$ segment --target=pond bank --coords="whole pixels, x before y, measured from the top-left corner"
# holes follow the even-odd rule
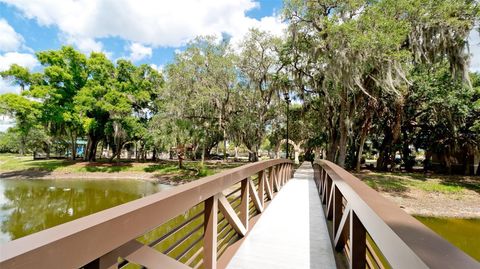
[[[384,173],[372,172],[366,171],[355,175],[384,196],[393,201],[408,213],[412,215],[442,218],[459,218],[480,219],[480,178],[475,177],[461,176],[428,175],[418,174]]]
[[[176,161],[164,160],[160,160],[156,162],[134,162],[130,161],[112,162],[108,162],[104,160],[97,162],[91,162],[60,160],[32,160],[31,157],[3,156],[0,155],[0,179],[40,179],[44,180],[49,179],[59,180],[82,179],[88,180],[103,179],[135,179],[171,185],[177,185],[186,183],[199,178],[217,173],[224,170],[236,167],[244,163],[229,162],[225,163],[218,161],[208,161],[202,166],[199,161],[185,161],[183,169],[178,168],[178,164]]]
[[[171,185],[178,185],[188,182],[180,180],[173,175],[161,175],[153,173],[143,172],[75,172],[53,171],[49,172],[39,171],[24,170],[22,171],[16,171],[0,172],[0,179],[17,179],[22,180],[26,179],[45,180],[70,180],[74,179],[76,180],[80,179],[85,180],[101,180],[105,179],[107,180],[130,179],[140,180]]]

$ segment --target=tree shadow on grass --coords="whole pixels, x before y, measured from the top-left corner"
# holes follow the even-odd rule
[[[75,161],[65,160],[55,160],[51,159],[53,160],[26,160],[21,162],[24,167],[28,167],[27,168],[23,170],[30,171],[46,171],[51,172],[57,170],[57,169],[67,167],[76,164],[76,162]]]
[[[70,166],[75,164],[75,161],[61,160],[23,160],[10,164],[10,166],[5,168],[6,172],[0,172],[0,178],[29,178],[27,179],[39,178],[50,175],[54,171],[58,169]]]
[[[21,170],[4,172],[0,173],[0,178],[3,179],[17,178],[30,179],[40,178],[51,174],[51,171],[44,171],[29,169],[24,169],[26,170]]]
[[[468,177],[461,178],[461,177],[452,178],[448,177],[443,177],[441,180],[440,184],[447,186],[458,187],[459,187],[474,191],[479,194],[480,194],[480,178]]]
[[[84,169],[88,172],[100,172],[113,173],[125,171],[129,169],[133,166],[132,163],[122,162],[118,163],[89,163],[85,165]]]
[[[448,187],[458,187],[458,189],[466,189],[474,191],[480,194],[480,178],[474,176],[452,175],[441,175],[435,174],[433,175],[421,173],[408,173],[404,175],[407,176],[414,180],[420,181],[424,182],[429,180],[436,179],[438,180],[438,184]]]
[[[407,192],[409,188],[408,183],[404,180],[394,177],[396,176],[389,175],[367,174],[363,174],[361,175],[357,175],[359,178],[372,188],[378,191],[386,192],[401,195]]]
[[[169,173],[177,172],[181,170],[178,166],[177,164],[169,163],[160,163],[158,164],[149,165],[143,169],[144,171],[150,173],[154,172]]]

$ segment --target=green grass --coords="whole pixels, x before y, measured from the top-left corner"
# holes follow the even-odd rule
[[[64,160],[42,160],[34,161],[32,156],[23,156],[11,154],[0,154],[0,171],[8,171],[27,170],[50,171],[61,170],[61,169],[75,164],[76,163]]]
[[[211,163],[207,162],[202,166],[197,162],[184,162],[184,168],[180,169],[176,161],[168,161],[139,163],[128,161],[123,161],[110,163],[106,160],[90,163],[78,161],[60,160],[33,160],[31,156],[21,156],[13,154],[0,154],[0,173],[5,172],[37,172],[46,173],[55,171],[69,173],[101,172],[108,173],[130,172],[143,173],[152,173],[158,177],[168,175],[174,181],[184,180],[188,181],[202,177],[211,175],[221,171],[239,166],[242,163],[225,163],[219,162]]]
[[[358,174],[357,176],[363,180],[366,184],[375,189],[381,191],[395,193],[400,193],[408,191],[410,189],[418,189],[427,192],[433,192],[451,194],[456,194],[464,192],[466,190],[472,190],[480,193],[480,180],[473,177],[463,176],[456,176],[436,175],[430,176],[419,173],[390,173],[373,172],[366,174]]]

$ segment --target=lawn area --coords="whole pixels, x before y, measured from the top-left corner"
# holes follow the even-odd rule
[[[139,174],[146,173],[156,177],[167,176],[174,181],[188,181],[217,173],[221,171],[242,165],[243,163],[206,162],[202,168],[199,162],[190,161],[184,162],[184,168],[179,170],[177,161],[170,161],[148,162],[142,163],[127,161],[113,162],[111,163],[106,160],[91,163],[80,161],[58,160],[54,159],[50,160],[33,160],[31,156],[23,156],[12,154],[0,154],[0,172],[5,175],[19,173],[23,175],[30,173],[34,178],[36,173],[41,177],[44,177],[50,173],[63,174],[108,173],[112,174],[131,173],[135,173]]]
[[[459,194],[467,190],[471,190],[480,194],[480,181],[479,177],[455,175],[428,175],[421,173],[398,173],[376,172],[367,172],[354,174],[371,187],[378,191],[393,193],[401,193],[406,192],[411,189],[415,189],[427,192],[433,192],[449,194]]]

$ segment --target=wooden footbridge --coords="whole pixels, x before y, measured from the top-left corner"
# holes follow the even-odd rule
[[[183,268],[310,268],[452,268],[459,269],[480,268],[480,264],[433,232],[343,169],[328,161],[320,161],[314,164],[304,163],[294,171],[293,165],[289,160],[278,159],[249,164],[137,200],[0,245],[0,268],[160,268],[164,269]]]

